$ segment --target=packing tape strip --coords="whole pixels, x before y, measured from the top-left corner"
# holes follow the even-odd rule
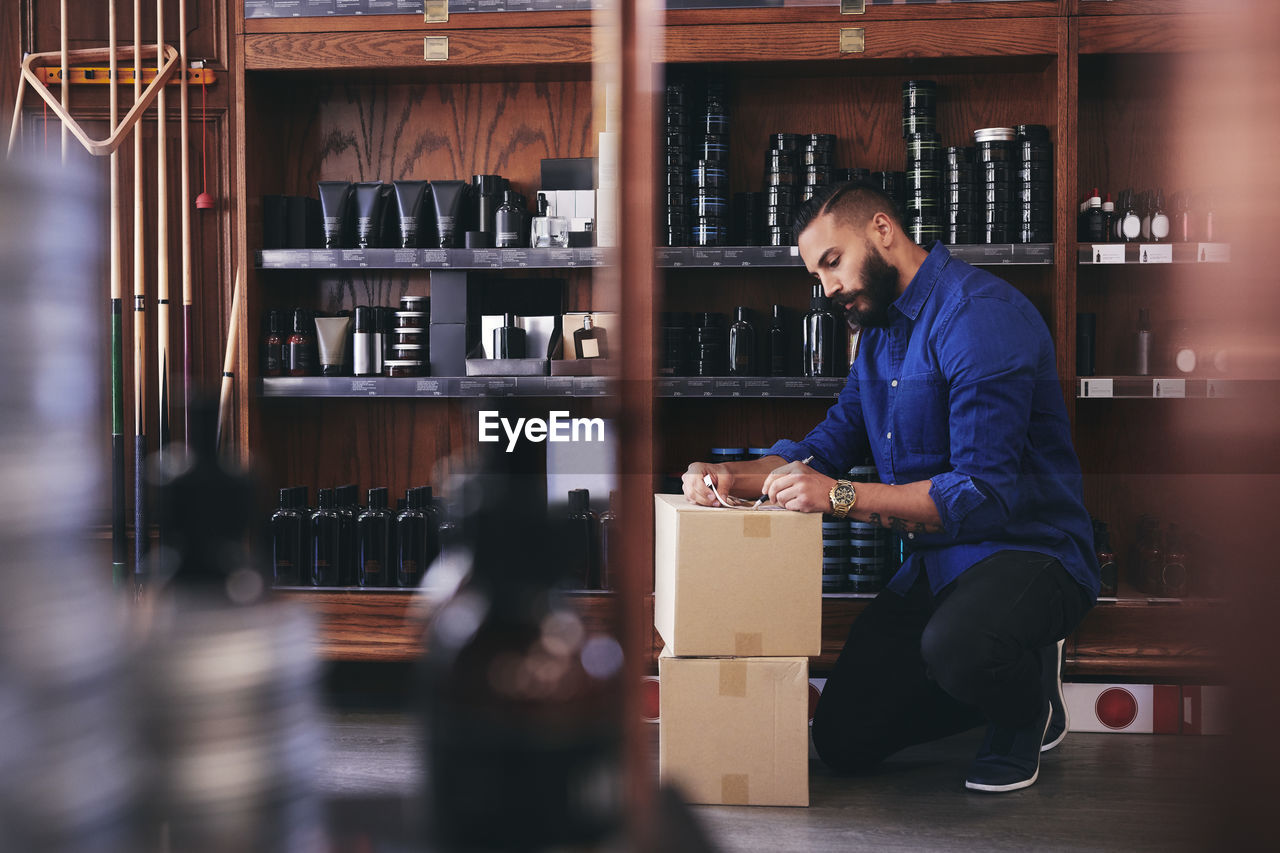
[[[749,774],[722,774],[721,781],[721,802],[726,805],[749,805]]]
[[[767,512],[757,514],[743,514],[743,538],[769,538],[771,534],[771,520]]]
[[[761,633],[735,633],[735,657],[758,657],[763,656],[763,637]]]
[[[722,660],[719,666],[719,695],[729,697],[745,697],[747,693],[747,669],[745,661],[729,660]]]

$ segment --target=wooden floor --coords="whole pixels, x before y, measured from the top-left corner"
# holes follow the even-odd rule
[[[968,793],[963,786],[964,770],[977,747],[980,731],[902,752],[871,776],[835,778],[817,760],[811,764],[811,805],[810,809],[698,807],[694,811],[719,848],[726,853],[757,851],[911,851],[1206,850],[1199,824],[1212,793],[1212,774],[1206,772],[1220,739],[1205,737],[1070,733],[1063,745],[1044,757],[1039,782],[1027,790],[1001,795]],[[325,770],[318,776],[323,793],[337,797],[409,795],[417,785],[420,738],[413,718],[398,712],[341,712],[327,714],[328,749]]]

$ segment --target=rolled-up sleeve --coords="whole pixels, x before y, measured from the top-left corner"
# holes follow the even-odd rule
[[[770,448],[769,453],[790,461],[802,460],[811,457],[810,466],[828,476],[838,477],[846,473],[853,464],[866,456],[868,451],[867,438],[861,403],[857,361],[855,360],[847,381],[835,404],[829,408],[823,421],[799,441],[785,439],[778,441]]]
[[[938,330],[939,365],[948,381],[949,395],[950,471],[932,477],[929,494],[936,506],[947,535],[954,539],[979,540],[1000,532],[1009,519],[1015,500],[1022,460],[1026,449],[1034,396],[1039,330],[1032,319],[1006,300],[995,298],[975,298],[963,301]]]

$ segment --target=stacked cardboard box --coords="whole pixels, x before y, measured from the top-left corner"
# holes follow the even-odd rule
[[[694,506],[681,496],[657,495],[655,501],[655,624],[666,646],[659,660],[660,700],[660,774],[664,782],[674,783],[691,802],[752,805],[808,805],[808,658],[821,652],[821,559],[820,516],[775,510],[740,510]]]

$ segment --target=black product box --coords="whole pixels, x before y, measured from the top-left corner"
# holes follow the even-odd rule
[[[323,233],[321,211],[318,199],[298,196],[290,196],[285,198],[287,203],[287,223],[286,244],[283,248],[295,249],[318,248],[323,247]]]
[[[262,222],[263,226],[262,239],[262,246],[263,250],[287,248],[286,244],[288,229],[288,210],[287,197],[280,195],[263,195],[262,200]]]
[[[596,158],[558,158],[556,159],[541,159],[541,182],[539,190],[595,190]]]
[[[467,273],[463,271],[447,270],[433,270],[431,274],[431,324],[463,324],[473,317],[478,317],[480,313],[478,288],[468,286]],[[463,375],[459,373],[446,375]]]
[[[432,376],[462,376],[467,375],[466,365],[467,361],[467,323],[450,323],[448,324],[432,324],[430,329],[429,344],[430,367]]]

